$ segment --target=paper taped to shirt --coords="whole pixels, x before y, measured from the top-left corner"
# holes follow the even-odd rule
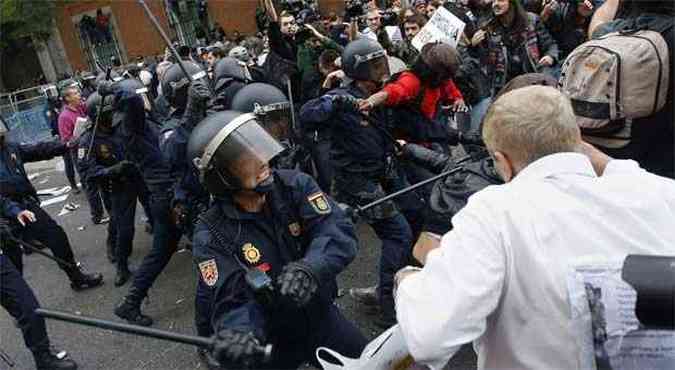
[[[623,260],[615,263],[600,265],[580,265],[570,271],[567,282],[572,317],[581,350],[580,368],[585,369],[612,370],[660,370],[675,369],[675,332],[664,330],[643,330],[635,314],[635,306],[637,299],[637,292],[621,278]]]

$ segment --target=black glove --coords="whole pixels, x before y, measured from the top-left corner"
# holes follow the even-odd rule
[[[352,96],[348,95],[331,95],[331,99],[334,109],[340,111],[351,111],[358,112],[358,99]]]
[[[245,333],[240,331],[227,329],[228,330],[222,330],[214,336],[214,346],[212,352],[213,357],[223,366],[235,368],[239,369],[243,368],[247,369],[255,367],[256,363],[260,360],[261,356],[260,344],[252,332]]]
[[[346,216],[350,218],[353,224],[357,224],[358,223],[360,219],[360,215],[358,209],[352,207],[346,204],[342,203],[338,203],[338,207],[344,211],[346,215]]]
[[[120,176],[125,174],[133,168],[135,167],[134,163],[126,160],[123,160],[112,166],[107,169],[107,171],[109,176]]]
[[[188,93],[188,102],[193,104],[198,107],[205,106],[208,101],[212,98],[211,92],[203,79],[199,79],[192,82],[189,88]]]
[[[299,307],[305,306],[312,298],[318,288],[318,280],[310,267],[305,263],[301,261],[296,261],[285,265],[277,279],[280,294],[289,298],[293,303]]]

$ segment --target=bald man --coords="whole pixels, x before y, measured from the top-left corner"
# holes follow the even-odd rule
[[[442,368],[463,343],[473,342],[478,355],[478,369],[578,369],[582,352],[579,328],[587,328],[571,318],[566,274],[582,261],[601,264],[624,258],[628,254],[671,255],[675,244],[675,228],[671,227],[675,214],[675,182],[649,173],[630,160],[613,160],[582,142],[570,101],[553,87],[535,86],[521,88],[502,95],[489,110],[484,122],[483,139],[505,184],[490,186],[472,196],[465,207],[452,218],[454,229],[442,237],[440,247],[428,253],[423,269],[407,268],[397,273],[396,308],[398,321],[408,347],[415,360],[436,369]]]

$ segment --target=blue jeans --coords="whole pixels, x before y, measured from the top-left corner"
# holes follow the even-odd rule
[[[471,115],[471,131],[480,133],[480,129],[482,121],[487,112],[488,109],[492,101],[492,97],[485,97],[476,104],[472,106]]]

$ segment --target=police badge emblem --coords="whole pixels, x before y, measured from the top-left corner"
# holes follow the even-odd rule
[[[315,211],[319,214],[329,214],[331,211],[331,207],[329,203],[327,198],[323,192],[318,192],[311,195],[307,198],[309,202]]]
[[[198,267],[199,267],[201,275],[203,280],[207,286],[214,286],[218,279],[218,272],[217,265],[215,259],[210,259],[203,262],[199,263]]]
[[[242,247],[242,249],[245,260],[251,264],[254,264],[260,261],[261,256],[260,252],[253,244],[249,243],[245,243]]]
[[[294,222],[288,225],[288,226],[290,234],[295,237],[299,236],[301,233],[301,228],[299,223],[298,222]]]
[[[78,151],[78,159],[82,160],[83,159],[85,158],[86,154],[86,149],[84,148],[79,148]]]

